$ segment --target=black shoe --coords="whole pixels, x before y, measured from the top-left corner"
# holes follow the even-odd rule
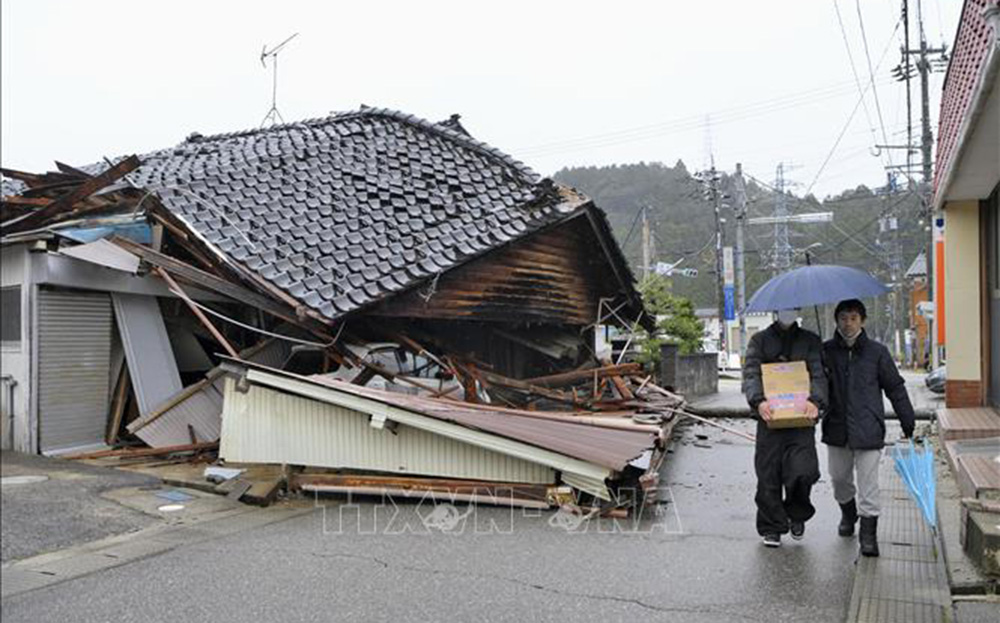
[[[770,533],[763,535],[762,541],[764,546],[774,548],[780,547],[781,543],[781,538],[780,534],[776,533]]]
[[[795,520],[789,522],[789,528],[791,536],[794,540],[802,540],[804,537],[805,527],[805,523],[801,521],[793,521]]]
[[[856,504],[855,499],[853,499],[840,505],[842,516],[838,529],[838,536],[847,537],[853,536],[855,531],[855,524],[858,519]]]
[[[866,517],[862,516],[860,519],[859,542],[861,555],[868,557],[879,557],[879,550],[877,540],[877,529],[878,517]]]

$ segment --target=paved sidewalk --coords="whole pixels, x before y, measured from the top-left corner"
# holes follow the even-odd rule
[[[891,448],[887,448],[883,456],[880,472],[880,483],[882,494],[882,512],[880,517],[878,538],[881,556],[877,558],[859,557],[847,619],[848,623],[913,623],[954,621],[948,577],[939,536],[929,528],[896,472],[891,455]]]

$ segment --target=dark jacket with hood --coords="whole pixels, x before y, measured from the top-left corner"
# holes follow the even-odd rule
[[[830,386],[830,407],[822,423],[822,441],[829,445],[846,447],[857,450],[884,448],[885,426],[885,414],[882,392],[888,397],[907,437],[912,436],[915,424],[915,415],[902,378],[888,350],[884,345],[868,338],[864,329],[850,347],[838,331],[833,339],[826,341],[823,346],[824,361]]]
[[[777,321],[765,329],[753,335],[748,345],[743,368],[743,380],[742,389],[755,417],[759,417],[757,410],[759,404],[765,400],[761,369],[761,364],[791,361],[802,361],[806,362],[810,378],[810,393],[809,400],[823,413],[827,407],[827,386],[822,359],[822,341],[816,334],[800,328],[797,323],[784,330]]]

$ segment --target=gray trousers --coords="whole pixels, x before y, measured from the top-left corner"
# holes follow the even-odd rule
[[[840,504],[849,502],[852,498],[856,498],[858,514],[863,517],[877,517],[880,511],[879,498],[879,469],[881,450],[853,450],[849,448],[827,445],[829,471],[836,501]],[[857,483],[855,486],[855,472],[857,477]]]

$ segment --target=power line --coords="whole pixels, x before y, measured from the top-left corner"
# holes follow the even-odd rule
[[[873,138],[876,138],[874,128],[871,120],[871,116],[866,103],[864,102],[865,92],[862,90],[860,77],[857,72],[853,55],[837,0],[833,0],[834,7],[842,37],[849,60],[850,67],[858,90],[861,95],[861,104],[864,110],[867,123],[871,131]]]
[[[852,111],[834,143],[829,153],[804,194],[808,195],[819,179],[847,131],[856,114],[858,109],[861,105],[867,92],[867,87],[862,92],[857,104]],[[897,20],[892,33],[889,38],[889,42],[883,52],[876,66],[876,70],[880,68],[900,24],[900,20]],[[869,86],[873,86],[874,80]]]
[[[700,114],[660,123],[634,127],[611,132],[551,142],[517,149],[517,153],[530,156],[550,155],[572,151],[605,147],[654,138],[675,133],[703,129],[706,125],[705,114]],[[813,91],[822,91],[816,95],[809,96],[810,91],[788,97],[772,99],[710,113],[712,124],[732,123],[756,116],[769,114],[845,95],[847,91],[841,84],[835,87],[829,87]],[[885,81],[888,85],[891,79]]]
[[[879,98],[877,89],[875,85],[875,78],[874,71],[872,67],[871,58],[864,23],[863,17],[860,6],[860,0],[855,0],[856,6],[862,37],[863,45],[869,71],[870,82],[875,102],[877,114],[882,133],[884,144],[888,144],[888,138],[886,132]],[[891,166],[892,164],[891,153],[886,150],[886,156]],[[890,37],[890,42],[895,35],[895,30]],[[897,20],[897,29],[899,23]]]

